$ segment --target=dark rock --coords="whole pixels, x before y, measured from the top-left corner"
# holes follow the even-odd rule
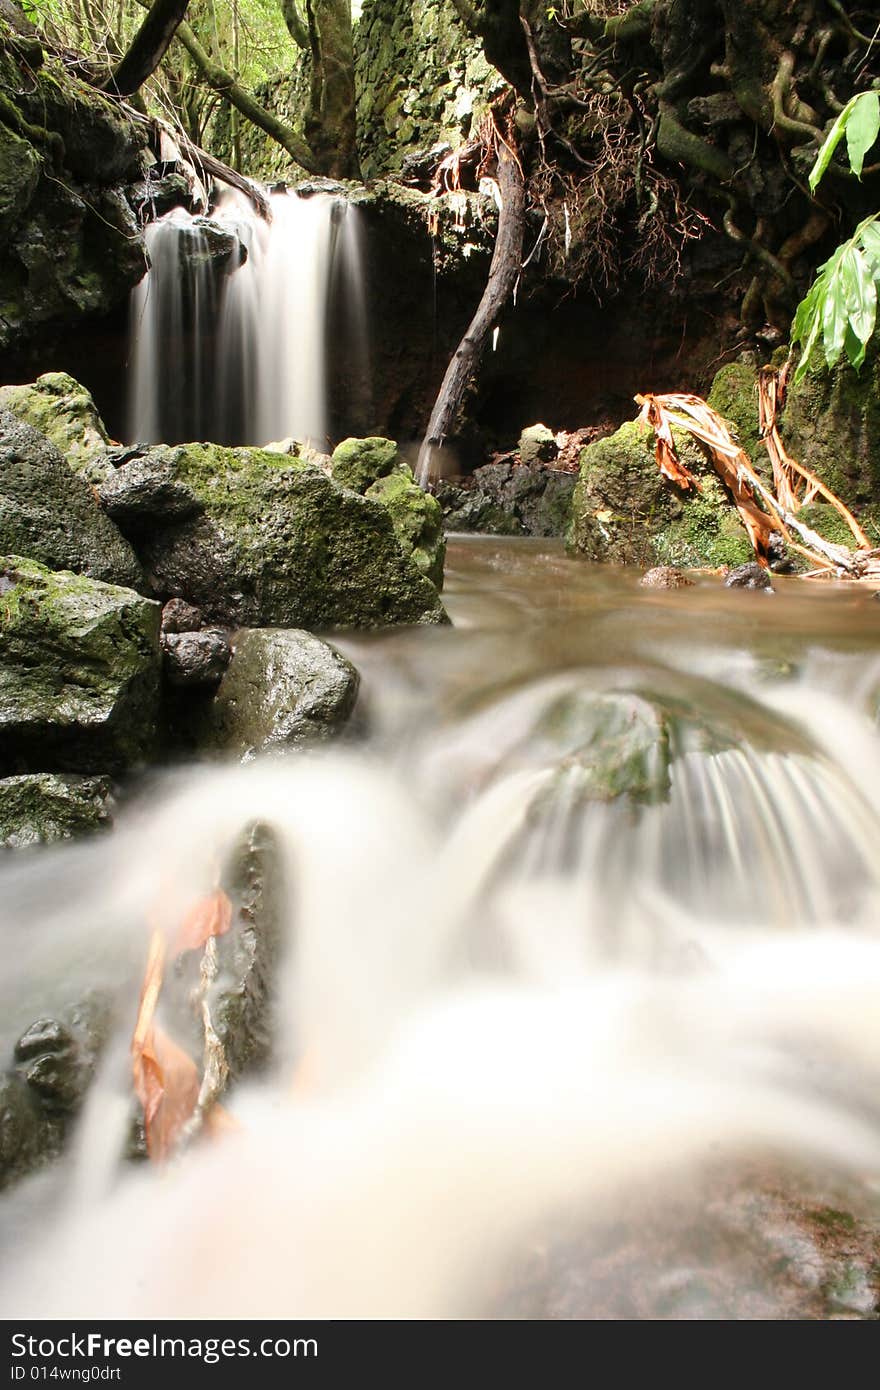
[[[441,504],[448,529],[506,535],[524,534],[538,537],[563,536],[569,524],[572,500],[577,480],[576,475],[538,465],[526,466],[509,463],[487,464],[475,470],[467,487],[455,487],[449,484],[438,484],[436,495]]]
[[[730,572],[725,579],[725,587],[772,591],[772,584],[768,571],[757,563],[753,562],[738,567]]]
[[[222,629],[208,628],[200,631],[186,631],[178,633],[164,633],[162,640],[165,674],[171,684],[183,687],[215,685],[220,681],[232,655],[228,634]]]
[[[658,566],[649,570],[640,580],[640,584],[647,587],[670,589],[676,589],[695,585],[694,581],[680,569],[670,566]]]
[[[199,609],[179,598],[172,598],[163,606],[161,618],[161,630],[163,634],[174,634],[196,632],[203,626],[203,615]]]
[[[65,572],[55,572],[22,557],[0,557],[0,570],[13,584],[0,598],[0,772],[55,770],[88,772],[97,766],[112,772],[142,760],[153,746],[156,730],[159,684],[158,605],[129,590]]]
[[[15,1044],[14,1055],[16,1061],[25,1061],[44,1053],[49,1054],[67,1052],[73,1047],[74,1041],[69,1029],[56,1019],[40,1019],[28,1027]]]
[[[331,738],[345,725],[353,709],[360,680],[354,667],[332,647],[307,632],[284,629],[260,629],[241,632],[236,639],[233,657],[215,698],[202,716],[200,739],[207,746],[248,759],[263,751],[279,752]]]
[[[76,476],[48,438],[9,410],[0,410],[0,552],[30,557],[54,569],[65,570],[113,583],[136,588],[144,583],[143,573],[131,546],[102,511],[88,482]]]
[[[15,848],[51,843],[109,827],[112,822],[112,783],[106,777],[82,777],[52,773],[31,773],[0,779],[0,847]]]
[[[178,205],[192,212],[192,195],[189,181],[183,173],[171,171],[156,175],[149,169],[144,178],[130,187],[129,196],[135,210],[142,222],[152,221],[162,216]]]
[[[97,490],[107,515],[132,536],[155,524],[181,521],[200,513],[202,506],[189,488],[175,477],[171,460],[162,452],[155,450],[142,455],[133,457],[116,467],[112,475]]]

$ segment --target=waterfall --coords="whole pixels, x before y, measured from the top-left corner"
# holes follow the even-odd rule
[[[363,409],[368,386],[367,326],[357,209],[343,199],[321,192],[302,197],[278,191],[270,196],[271,223],[260,218],[242,195],[228,191],[221,196],[210,221],[175,210],[145,229],[151,268],[132,296],[130,442],[181,442],[199,438],[227,444],[261,445],[291,437],[326,449],[329,435],[328,362],[332,367],[338,402],[348,397]],[[345,421],[347,409],[340,404],[336,412]]]

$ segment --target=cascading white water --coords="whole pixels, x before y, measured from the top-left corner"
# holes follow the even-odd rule
[[[177,210],[146,228],[151,269],[134,293],[132,309],[132,377],[129,434],[132,442],[182,442],[192,439],[259,445],[291,437],[324,449],[328,441],[327,358],[331,347],[345,358],[345,370],[362,396],[366,373],[366,317],[356,209],[343,199],[319,192],[303,197],[280,192],[270,195],[271,222],[260,218],[242,194],[224,192],[210,221],[235,236],[234,247],[227,256],[206,254],[202,220]],[[343,299],[341,340],[328,345],[327,330],[333,288]]]
[[[870,596],[855,615],[824,600],[761,596],[709,590],[657,596],[612,573],[570,569],[563,599],[553,557],[515,571],[526,550],[485,542],[453,550],[448,599],[458,629],[345,640],[362,670],[372,732],[362,748],[223,769],[178,771],[146,788],[111,839],[10,862],[2,877],[7,1031],[29,1021],[38,988],[49,995],[104,981],[127,1001],[131,1027],[148,923],[174,932],[189,903],[207,891],[245,826],[257,820],[274,828],[284,863],[286,954],[278,982],[276,1055],[271,1073],[230,1098],[239,1133],[193,1149],[161,1176],[120,1170],[127,1078],[112,1057],[81,1124],[77,1156],[59,1170],[52,1225],[28,1223],[26,1195],[10,1196],[19,1238],[1,1293],[6,1316],[415,1316],[489,1313],[503,1299],[503,1270],[532,1232],[577,1213],[585,1261],[598,1227],[699,1181],[705,1164],[767,1152],[839,1168],[867,1193],[880,1171],[880,1010],[880,827],[873,792],[880,774],[880,744],[867,710],[877,675]],[[595,766],[608,741],[635,759],[637,797],[603,797]],[[845,690],[826,678],[835,642],[865,638]],[[765,666],[776,641],[801,652],[799,676],[783,676]],[[647,1254],[635,1277],[657,1281],[656,1262]],[[579,1316],[589,1316],[599,1292],[585,1287]],[[641,796],[643,781],[664,783],[669,795]],[[706,1294],[694,1316],[713,1313]]]

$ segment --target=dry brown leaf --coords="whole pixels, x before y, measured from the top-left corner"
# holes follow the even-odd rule
[[[195,904],[186,915],[177,934],[172,955],[176,957],[184,952],[201,948],[211,938],[223,935],[230,929],[232,918],[232,904],[227,894],[223,890],[219,889]]]
[[[686,490],[693,487],[700,491],[699,481],[679,459],[676,450],[667,415],[659,405],[656,397],[636,395],[635,401],[642,406],[638,421],[647,424],[655,433],[655,456],[661,473],[671,481]]]
[[[200,1085],[198,1071],[191,1057],[160,1029],[153,1025],[139,1053],[133,1056],[134,1085],[143,1108],[147,1151],[153,1161],[162,1161],[172,1152],[177,1140],[193,1114],[198,1100]]]

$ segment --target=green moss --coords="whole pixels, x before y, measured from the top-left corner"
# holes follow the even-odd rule
[[[341,442],[334,451],[331,458],[331,469],[334,479],[342,485],[360,493],[365,493],[370,486],[380,478],[387,475],[400,465],[397,442],[381,437],[354,438],[350,437]]]
[[[108,436],[92,398],[87,390],[64,371],[48,371],[31,384],[20,386],[0,386],[0,410],[9,410],[48,438],[64,456],[75,473],[81,473],[91,482],[101,482],[111,464],[101,462],[108,443]]]
[[[720,483],[713,477],[705,477],[701,493],[688,500],[681,518],[658,534],[652,543],[658,563],[689,567],[709,566],[713,568],[725,566],[732,568],[754,560],[754,552],[745,530],[734,508],[729,502]]]
[[[830,503],[812,503],[800,509],[797,515],[798,519],[815,531],[824,539],[831,543],[855,549],[855,541],[849,526],[839,512]]]
[[[90,771],[97,766],[112,772],[137,762],[150,751],[155,738],[159,687],[159,606],[128,589],[65,572],[55,572],[22,556],[0,557],[0,767],[3,771],[46,770]]]
[[[859,374],[847,363],[840,364],[832,371],[808,372],[801,383],[790,388],[781,430],[788,451],[827,485],[850,507],[880,501],[880,345],[875,341]]]
[[[50,773],[20,775],[0,779],[0,847],[17,848],[39,844],[48,844],[110,826],[111,784],[107,778],[66,776]]]
[[[744,363],[734,362],[722,367],[716,375],[707,398],[707,403],[730,424],[735,438],[753,463],[763,468],[767,461],[767,453],[759,437],[757,390],[757,375],[753,367]]]
[[[424,492],[416,483],[410,468],[403,466],[396,471],[380,478],[367,489],[366,498],[379,502],[388,510],[399,543],[419,570],[440,589],[443,583],[445,551],[440,504],[434,497]]]

